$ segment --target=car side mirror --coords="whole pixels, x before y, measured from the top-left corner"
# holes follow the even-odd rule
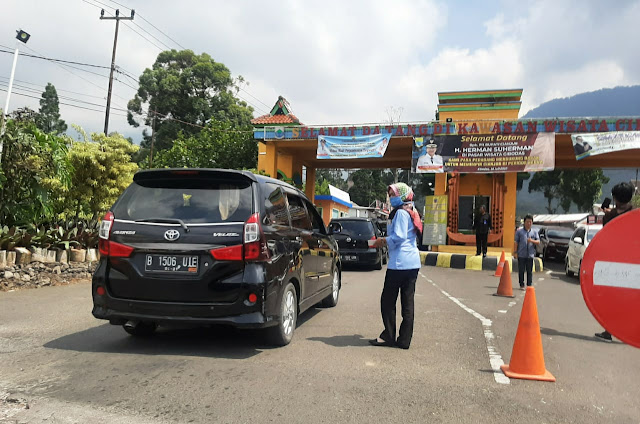
[[[583,241],[581,237],[576,237],[572,240],[576,243],[581,244],[583,243]]]

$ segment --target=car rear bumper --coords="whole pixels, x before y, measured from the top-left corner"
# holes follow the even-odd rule
[[[568,247],[556,246],[547,246],[546,252],[547,256],[557,258],[563,258],[565,257],[567,253]]]

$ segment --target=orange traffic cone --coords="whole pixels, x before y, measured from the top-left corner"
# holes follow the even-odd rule
[[[503,265],[504,265],[504,270],[501,275],[499,285],[497,291],[493,296],[514,297],[513,293],[510,268],[509,263],[505,261]]]
[[[501,368],[506,376],[513,378],[556,382],[555,378],[545,367],[535,293],[535,289],[531,286],[527,287],[519,323],[512,351],[511,360],[508,365],[502,365]]]
[[[501,276],[503,271],[505,260],[505,254],[504,250],[503,250],[496,270],[494,276],[499,277]]]

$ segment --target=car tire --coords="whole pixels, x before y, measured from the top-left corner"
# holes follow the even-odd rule
[[[547,260],[548,259],[547,254],[547,250],[548,249],[544,248],[542,254],[542,258],[543,260]]]
[[[280,311],[277,325],[267,329],[267,335],[269,343],[276,346],[283,346],[288,345],[291,341],[296,327],[298,308],[297,296],[295,288],[292,283],[288,283],[283,290],[282,297],[280,303]]]
[[[322,306],[328,308],[336,306],[339,300],[339,294],[341,286],[341,275],[339,271],[335,269],[333,274],[332,283],[332,290],[330,295],[325,298],[322,302]]]
[[[565,272],[566,276],[573,277],[574,273],[569,268],[569,261],[567,257],[565,260]]]
[[[379,260],[375,263],[377,264],[374,264],[373,269],[377,270],[381,270],[382,268],[383,262],[382,264],[383,258],[383,256],[381,252],[378,259]]]
[[[129,334],[135,337],[148,337],[154,334],[157,328],[157,324],[153,322],[141,322],[134,327],[129,327],[123,324],[123,329]]]

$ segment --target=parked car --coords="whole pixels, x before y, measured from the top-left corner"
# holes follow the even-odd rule
[[[579,274],[582,260],[585,250],[596,233],[602,229],[602,225],[580,225],[574,231],[569,242],[567,254],[565,258],[565,272],[567,276],[572,276],[576,273]]]
[[[243,328],[265,328],[272,343],[284,346],[291,341],[299,314],[320,302],[329,308],[338,304],[341,281],[341,265],[336,241],[328,234],[322,219],[304,193],[289,184],[245,171],[210,169],[164,169],[137,172],[133,180],[103,219],[100,230],[101,259],[92,279],[93,316],[123,327],[131,335],[148,335],[162,324],[225,324]]]
[[[570,238],[573,233],[573,229],[565,227],[555,226],[549,226],[543,227],[539,230],[540,242],[536,247],[537,253],[545,260],[550,258],[559,259],[563,259],[566,255]]]
[[[370,265],[375,269],[382,269],[382,265],[386,264],[388,260],[388,250],[387,246],[379,247],[372,247],[377,238],[382,237],[382,233],[375,221],[369,218],[338,218],[331,221],[329,227],[329,231],[335,238],[338,244],[341,259],[344,264]]]

